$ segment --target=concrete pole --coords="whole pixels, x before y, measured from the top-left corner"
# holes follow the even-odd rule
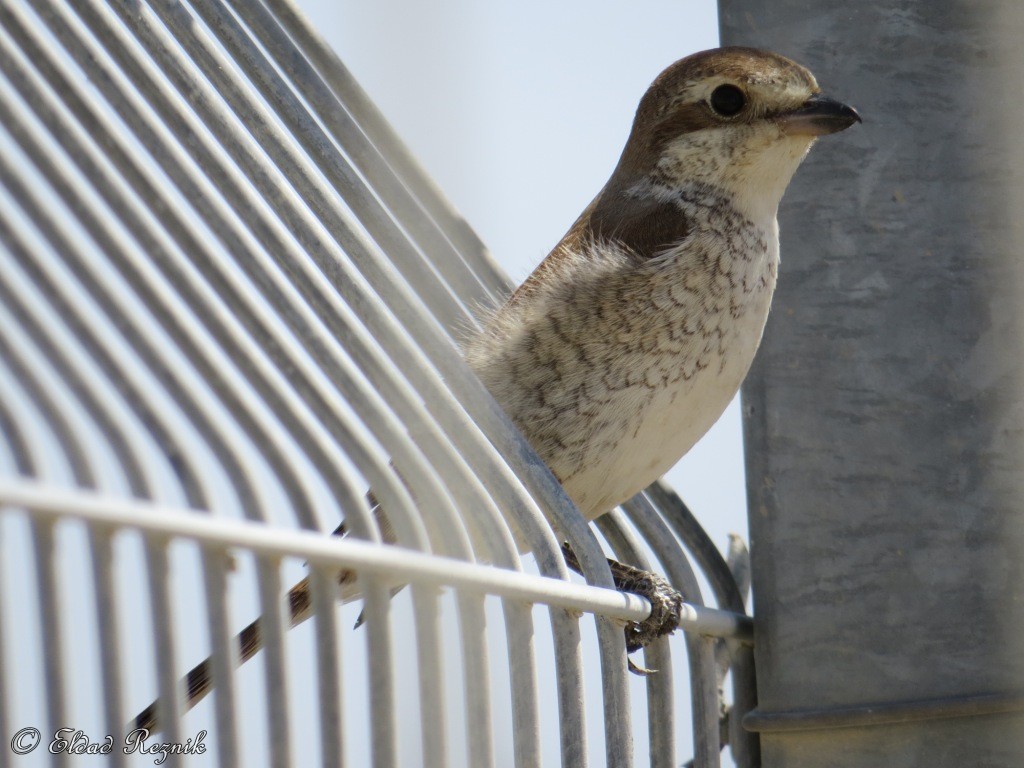
[[[719,0],[723,42],[774,49],[810,66],[827,92],[860,108],[865,123],[816,147],[783,201],[779,289],[758,360],[743,393],[754,579],[759,706],[746,722],[761,732],[765,767],[1024,767],[1024,230],[1024,4],[1018,0]]]

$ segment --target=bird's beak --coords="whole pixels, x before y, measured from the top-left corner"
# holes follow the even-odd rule
[[[820,136],[842,131],[856,123],[863,122],[855,109],[841,102],[831,99],[820,94],[814,94],[803,105],[794,110],[779,115],[777,119],[779,125],[786,134],[797,136]]]

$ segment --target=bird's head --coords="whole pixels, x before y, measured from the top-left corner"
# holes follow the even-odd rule
[[[729,196],[750,215],[773,214],[795,170],[817,137],[841,131],[861,120],[855,109],[823,95],[813,75],[806,68],[780,55],[749,48],[727,47],[694,54],[673,64],[657,77],[640,102],[629,139],[612,180],[624,191],[634,185],[654,182],[663,189],[703,183]]]

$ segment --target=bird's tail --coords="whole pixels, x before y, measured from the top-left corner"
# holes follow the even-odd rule
[[[189,711],[213,689],[212,668],[212,658],[207,658],[191,670],[182,681],[186,690],[185,711]],[[308,576],[299,582],[288,591],[289,627],[295,627],[312,616],[312,598]],[[246,662],[262,649],[264,642],[258,618],[242,630],[235,638],[239,652],[239,665]],[[395,543],[395,533],[390,520],[371,491],[366,496],[368,506],[375,520],[383,543]],[[355,571],[341,570],[338,574],[339,599],[346,604],[362,596]],[[158,701],[154,701],[133,720],[128,731],[144,728],[152,733],[160,731],[162,727],[158,719]],[[332,533],[336,536],[347,536],[346,522],[342,522]]]
[[[190,710],[204,698],[213,688],[212,669],[212,658],[207,658],[192,669],[183,680],[186,693],[185,711]],[[312,616],[312,598],[308,576],[290,589],[288,595],[290,627],[295,627]],[[264,643],[259,618],[243,629],[235,638],[239,653],[239,664],[243,664],[261,650]],[[162,729],[158,719],[158,701],[154,701],[136,716],[129,727],[128,731],[144,728],[153,733]],[[356,573],[347,570],[340,573],[341,599],[346,602],[359,597],[356,585]]]

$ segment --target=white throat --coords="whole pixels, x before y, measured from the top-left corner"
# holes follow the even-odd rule
[[[759,225],[766,226],[775,219],[779,203],[795,172],[813,144],[813,138],[805,136],[789,136],[770,124],[701,131],[686,135],[669,144],[657,165],[666,180],[674,179],[682,186],[695,183],[704,184],[721,191],[735,209]]]

